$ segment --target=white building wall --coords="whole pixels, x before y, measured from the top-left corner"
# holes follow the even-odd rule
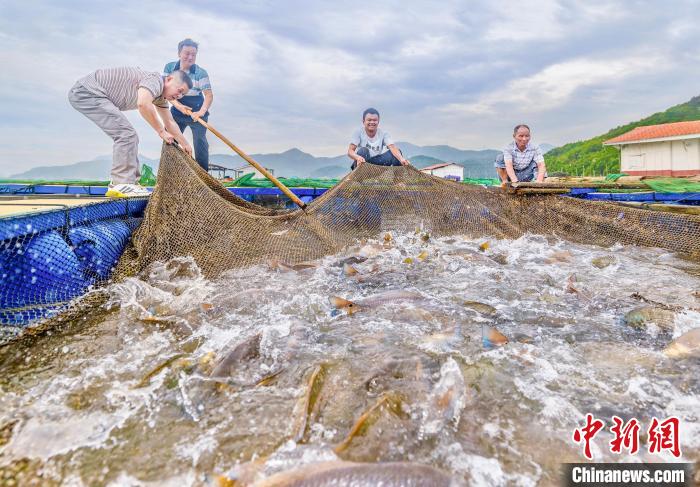
[[[621,149],[621,171],[628,173],[646,172],[671,175],[671,173],[682,172],[678,175],[686,175],[690,172],[700,173],[700,138],[632,144],[623,145]]]
[[[459,177],[461,181],[464,177],[464,168],[456,165],[451,165],[431,170],[431,174],[438,177],[444,178],[447,176],[455,177]]]
[[[678,140],[672,142],[672,167],[674,171],[685,170],[692,170],[696,169],[700,170],[700,144],[698,139],[690,139],[688,140]]]

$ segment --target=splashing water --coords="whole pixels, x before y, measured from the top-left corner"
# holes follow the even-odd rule
[[[3,476],[21,481],[41,476],[45,481],[75,485],[214,485],[217,474],[249,483],[298,465],[342,459],[358,462],[410,461],[432,465],[474,485],[559,485],[560,463],[583,461],[581,447],[570,439],[588,412],[610,424],[610,417],[637,418],[644,428],[652,418],[680,417],[683,462],[700,459],[700,362],[697,358],[669,359],[660,352],[674,338],[699,324],[698,265],[657,249],[622,247],[603,249],[529,235],[516,240],[474,240],[462,237],[437,238],[408,234],[366,242],[306,266],[267,265],[226,272],[216,280],[205,279],[192,259],[180,258],[153,266],[143,280],[130,279],[109,288],[111,299],[106,308],[64,331],[26,345],[7,347],[0,353],[0,469]],[[634,293],[676,309],[670,330],[651,324],[637,328],[624,324],[623,315],[641,304]],[[597,461],[674,461],[670,454],[649,455],[643,446],[637,457],[611,454],[609,428],[594,439],[593,454]],[[483,327],[498,329],[509,343],[488,350],[481,344]],[[328,300],[334,295],[357,304],[357,311],[334,310]],[[357,273],[343,272],[348,262]]]

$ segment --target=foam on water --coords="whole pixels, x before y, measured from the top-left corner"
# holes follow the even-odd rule
[[[618,246],[602,249],[536,236],[490,241],[487,251],[478,250],[483,241],[460,237],[422,239],[416,234],[394,235],[390,244],[372,240],[315,262],[316,266],[299,272],[268,265],[228,271],[215,280],[205,279],[191,257],[154,265],[143,279],[129,279],[108,288],[111,298],[99,320],[40,340],[28,348],[5,349],[0,356],[0,441],[0,468],[11,468],[26,460],[27,475],[38,472],[69,485],[206,485],[217,475],[257,480],[295,466],[338,459],[363,462],[414,461],[439,467],[474,485],[513,485],[558,484],[560,463],[583,460],[582,450],[570,439],[588,412],[610,424],[611,415],[638,419],[645,429],[651,418],[680,417],[684,461],[698,461],[700,449],[700,361],[667,359],[661,352],[670,341],[700,323],[697,265],[661,250]],[[641,304],[632,293],[680,309],[669,333],[652,324],[639,331],[622,323],[625,313]],[[259,334],[259,349],[234,361],[233,376],[214,379],[209,375],[218,361]],[[610,431],[602,431],[592,445],[596,460],[674,460],[668,455],[615,456],[609,452]],[[330,296],[358,301],[379,296],[392,296],[351,316],[331,313]],[[496,328],[510,339],[506,346],[485,351],[480,337],[483,326]],[[360,277],[343,275],[342,261],[352,256]],[[400,290],[417,293],[421,298],[402,300],[387,292]],[[606,259],[601,269],[591,263],[602,256]],[[309,425],[298,434],[298,424]]]

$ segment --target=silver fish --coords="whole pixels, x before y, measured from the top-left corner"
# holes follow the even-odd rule
[[[336,310],[340,310],[350,314],[363,310],[375,308],[385,304],[397,301],[418,300],[423,299],[422,295],[414,292],[394,290],[396,291],[389,291],[355,301],[348,300],[335,296],[329,298],[330,303]]]
[[[695,328],[685,333],[669,344],[663,352],[668,357],[673,358],[696,357],[700,357],[700,328]]]
[[[261,334],[259,333],[239,343],[216,364],[210,376],[214,378],[223,378],[230,377],[241,364],[241,362],[258,357],[261,338]]]
[[[430,466],[414,463],[397,462],[383,463],[358,463],[338,461],[313,464],[297,469],[284,472],[274,475],[256,484],[256,487],[286,487],[363,486],[403,487],[420,486],[449,487],[464,485],[446,473]]]

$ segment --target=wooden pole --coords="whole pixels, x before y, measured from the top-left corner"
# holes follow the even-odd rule
[[[242,158],[261,173],[304,211],[307,205],[302,201],[288,188],[266,169],[250,157],[235,145],[216,129],[200,118],[197,121],[220,139]],[[178,110],[191,117],[192,112],[189,108],[176,101],[170,101]]]

